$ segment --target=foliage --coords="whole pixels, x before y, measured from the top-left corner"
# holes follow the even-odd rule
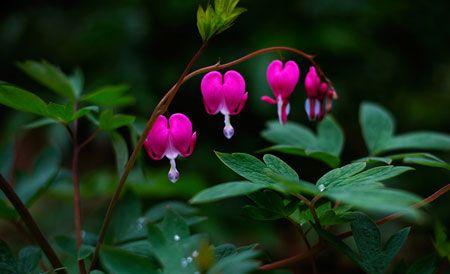
[[[95,138],[108,141],[114,154],[117,172],[92,168],[89,157],[82,163],[91,174],[82,174],[80,191],[83,198],[101,201],[112,194],[118,177],[125,173],[126,189],[112,215],[100,253],[99,269],[89,273],[163,273],[168,274],[201,273],[212,274],[233,273],[237,274],[254,273],[265,259],[255,244],[238,248],[232,244],[211,244],[225,240],[229,233],[242,230],[242,224],[223,228],[203,215],[221,220],[223,216],[214,216],[214,208],[199,205],[244,196],[246,203],[230,203],[233,210],[242,205],[242,215],[257,221],[287,221],[295,226],[308,248],[316,248],[327,244],[348,257],[365,272],[375,274],[386,272],[406,242],[410,231],[409,227],[396,231],[384,244],[378,224],[404,216],[409,221],[424,221],[425,213],[419,209],[423,204],[422,198],[410,191],[401,190],[407,177],[417,173],[413,167],[437,168],[438,172],[449,172],[450,164],[445,161],[445,156],[430,154],[450,151],[450,138],[448,134],[429,131],[397,133],[393,115],[383,107],[367,101],[360,106],[359,119],[362,136],[368,153],[353,160],[343,154],[344,145],[353,146],[353,131],[346,135],[352,139],[346,145],[343,127],[330,114],[313,129],[293,121],[281,126],[278,122],[269,122],[260,135],[272,145],[258,151],[265,153],[278,153],[288,156],[284,160],[275,155],[267,154],[254,156],[248,153],[234,153],[216,152],[217,158],[240,178],[206,188],[207,176],[200,173],[183,177],[179,185],[169,185],[160,171],[146,169],[145,159],[135,149],[130,157],[129,145],[136,147],[145,127],[145,120],[121,112],[138,102],[130,92],[129,85],[109,84],[87,88],[82,70],[76,69],[70,74],[46,61],[27,60],[16,65],[45,90],[37,93],[10,83],[0,82],[0,104],[29,115],[20,122],[20,129],[31,135],[42,132],[50,134],[45,148],[34,157],[35,150],[31,148],[30,158],[34,159],[28,168],[17,169],[17,154],[26,154],[8,139],[0,149],[0,171],[9,181],[20,199],[28,209],[41,210],[38,206],[33,207],[40,198],[45,196],[59,203],[72,198],[77,175],[71,176],[65,156],[71,147],[74,175],[77,169],[75,158],[84,146]],[[76,239],[61,226],[53,224],[59,235],[50,238],[68,273],[78,273],[81,260],[88,266],[93,262],[95,246],[103,236],[96,233],[99,220],[88,220],[81,234],[83,244],[79,247]],[[204,45],[213,37],[231,27],[245,10],[238,6],[240,0],[216,0],[197,10],[197,26]],[[450,260],[450,247],[445,226],[438,221],[435,226],[435,252],[408,264],[401,260],[393,269],[393,273],[434,273],[441,258]],[[47,266],[39,248],[32,246],[24,247],[15,257],[4,241],[0,241],[0,273],[39,273],[39,264]],[[0,218],[18,227],[23,225],[11,202],[0,195]],[[326,167],[313,177],[300,163],[291,159],[297,156],[326,163]],[[197,208],[180,201],[167,201],[151,206],[144,199],[188,198]],[[168,94],[158,106],[170,103],[172,92]],[[76,139],[86,132],[92,133],[84,142]],[[204,170],[215,164],[212,160],[207,166],[193,165],[200,170]],[[375,223],[371,218],[379,215],[388,216]],[[59,210],[55,206],[49,215],[53,219]],[[349,226],[352,230],[339,234],[334,233]],[[211,230],[210,236],[200,232],[206,228]],[[130,21],[122,25],[132,28],[134,23]],[[354,244],[343,241],[350,235]],[[58,140],[63,139],[70,145],[61,145]],[[304,169],[301,173],[296,170],[299,165]],[[231,217],[236,218],[239,214],[232,212]],[[244,233],[239,241],[247,240]],[[258,233],[258,228],[251,228],[252,232]],[[136,162],[134,169],[126,169]],[[223,172],[214,169],[220,177]],[[67,216],[57,217],[66,220]]]

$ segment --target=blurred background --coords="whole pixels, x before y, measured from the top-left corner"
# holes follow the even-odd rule
[[[371,101],[384,105],[397,118],[397,132],[417,130],[450,131],[450,25],[448,21],[449,2],[445,0],[409,0],[347,1],[325,0],[242,0],[240,5],[248,9],[229,30],[215,38],[199,61],[196,67],[233,60],[254,50],[275,45],[291,46],[317,55],[317,61],[334,83],[339,96],[332,113],[345,131],[346,143],[342,157],[345,162],[367,155],[358,122],[358,111],[361,101]],[[58,65],[68,74],[78,67],[84,71],[87,91],[106,84],[127,84],[137,103],[120,111],[145,119],[162,96],[178,77],[189,59],[200,45],[195,16],[198,5],[206,1],[181,0],[67,1],[7,1],[0,2],[0,80],[16,84],[51,101],[53,95],[27,77],[16,67],[15,62],[30,59],[45,60]],[[179,163],[182,178],[174,186],[166,180],[168,161],[154,162],[143,156],[144,164],[149,170],[144,181],[130,183],[128,187],[142,197],[145,208],[162,201],[171,200],[186,201],[203,188],[238,178],[215,157],[213,151],[252,153],[269,145],[259,136],[266,122],[276,118],[275,108],[259,101],[260,96],[271,93],[265,78],[265,68],[274,58],[295,59],[302,68],[302,82],[309,65],[307,61],[286,53],[275,53],[257,57],[236,67],[245,77],[250,98],[243,112],[232,120],[236,130],[236,136],[229,142],[222,135],[223,117],[207,115],[202,105],[199,87],[200,78],[196,77],[183,86],[170,109],[171,113],[182,112],[190,116],[199,135],[195,154]],[[249,203],[245,197],[199,207],[202,215],[209,219],[195,228],[210,234],[213,242],[231,242],[239,245],[258,243],[275,260],[297,253],[300,247],[292,244],[296,235],[288,222],[263,222],[253,221],[240,213],[242,206]],[[81,155],[83,208],[86,230],[96,232],[117,180],[113,152],[107,137],[100,135]],[[26,173],[32,170],[37,156],[45,147],[56,144],[63,149],[63,165],[69,168],[70,156],[69,138],[57,127],[23,131],[20,126],[34,118],[0,106],[0,145],[15,143],[15,169]],[[70,185],[61,183],[37,202],[32,211],[45,232],[53,236],[73,231],[71,195]],[[449,180],[448,171],[419,167],[416,173],[404,175],[398,185],[425,197]],[[403,257],[414,260],[432,250],[432,224],[426,222],[415,227]],[[314,181],[329,169],[324,163],[308,159],[281,156],[298,170],[302,179]],[[304,92],[302,83],[293,95],[290,119],[314,128],[314,124],[307,121],[303,108]],[[331,260],[329,251],[318,258],[323,273],[331,273],[338,268],[358,273],[357,269],[343,257]],[[17,248],[28,242],[16,232],[16,228],[7,222],[0,222],[0,237]],[[431,215],[449,223],[448,207],[450,199],[445,198],[434,202]],[[81,136],[87,136],[92,128],[82,122]],[[388,231],[404,225],[400,222],[383,227]],[[306,263],[297,269],[308,269]]]

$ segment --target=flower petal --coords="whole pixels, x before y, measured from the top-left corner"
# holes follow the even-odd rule
[[[273,105],[277,104],[277,101],[274,99],[268,96],[263,96],[262,95],[261,100],[265,102]]]
[[[146,139],[144,143],[145,148],[150,158],[155,159],[153,160],[158,160],[162,159],[165,155],[165,153],[169,144],[169,135],[168,122],[166,116],[160,115],[156,120]]]
[[[318,96],[319,86],[320,88],[320,79],[317,74],[315,67],[311,66],[308,73],[307,74],[305,80],[305,86],[307,97],[314,98]]]
[[[192,135],[192,124],[188,117],[181,113],[177,113],[172,115],[169,119],[169,123],[170,137],[172,147],[179,151],[181,155],[188,153]]]
[[[299,79],[300,73],[298,66],[295,61],[288,61],[283,67],[283,63],[279,60],[274,60],[268,67],[266,74],[268,82],[276,98],[280,96],[284,99],[288,98],[292,94]]]
[[[203,102],[207,113],[212,115],[218,113],[220,109],[219,109],[223,101],[222,84],[222,76],[220,72],[216,71],[213,71],[206,74],[203,78],[201,82],[201,90],[203,98]]]
[[[225,105],[227,109],[230,114],[238,114],[237,109],[241,106],[242,100],[245,93],[246,86],[245,81],[242,75],[236,71],[232,70],[226,72],[224,76],[224,81],[222,90],[224,98]]]

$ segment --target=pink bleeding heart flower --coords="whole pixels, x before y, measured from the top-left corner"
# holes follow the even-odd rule
[[[289,99],[295,88],[297,84],[299,79],[300,73],[298,66],[295,61],[289,61],[284,64],[279,60],[275,60],[269,64],[266,74],[268,83],[271,88],[275,98],[272,98],[268,96],[264,96],[260,99],[270,104],[277,105],[277,110],[280,123],[285,124],[287,121],[287,117],[290,111]]]
[[[162,115],[158,116],[144,143],[144,146],[150,158],[154,160],[161,160],[164,156],[169,159],[171,167],[168,174],[169,180],[174,183],[179,179],[179,173],[176,167],[175,159],[180,155],[183,157],[187,157],[191,155],[194,149],[197,137],[196,132],[193,132],[192,128],[192,124],[188,117],[180,113],[172,114],[169,119]]]
[[[201,90],[203,98],[203,103],[208,114],[213,115],[220,113],[224,115],[224,119],[225,125],[223,131],[226,138],[230,139],[234,134],[234,129],[231,124],[230,120],[230,116],[239,114],[243,108],[248,98],[245,81],[242,75],[236,71],[232,70],[225,73],[223,77],[221,73],[217,71],[213,71],[206,74],[201,81]]]
[[[309,120],[313,121],[316,120],[322,120],[326,114],[326,113],[331,111],[332,104],[332,100],[337,98],[337,94],[334,89],[324,82],[322,82],[316,71],[315,67],[311,66],[309,70],[305,79],[305,86],[306,94],[307,98],[305,102],[305,110],[308,116]]]

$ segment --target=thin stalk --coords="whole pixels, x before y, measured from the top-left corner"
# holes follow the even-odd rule
[[[0,188],[11,203],[14,207],[18,213],[34,239],[38,244],[48,259],[54,269],[56,273],[66,273],[66,271],[53,249],[39,228],[37,224],[26,207],[20,199],[12,187],[0,173]]]
[[[79,156],[80,148],[78,144],[78,121],[76,120],[73,125],[73,134],[72,139],[73,143],[72,144],[73,148],[72,161],[72,172],[74,192],[74,219],[75,227],[77,253],[79,251],[83,243],[82,234],[82,226],[81,203],[80,193],[79,176],[78,168],[79,164]],[[83,260],[79,260],[78,263],[79,272],[82,274],[86,273],[85,265]]]
[[[326,248],[326,246],[322,241],[317,244],[308,251],[303,252],[288,258],[264,265],[260,267],[260,270],[266,271],[285,267],[291,264],[310,258],[314,256]],[[450,184],[447,184],[431,195],[416,204],[412,205],[413,208],[420,208],[432,202],[446,193],[450,190]],[[395,213],[378,220],[376,224],[381,225],[400,218],[403,214]],[[344,239],[353,235],[351,230],[337,235],[339,238]]]

